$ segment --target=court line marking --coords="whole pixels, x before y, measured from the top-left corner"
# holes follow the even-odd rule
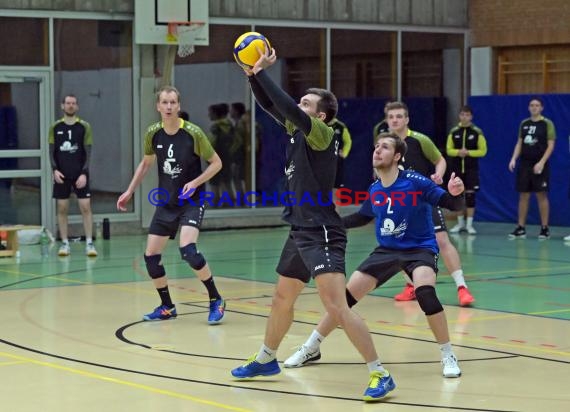
[[[521,347],[520,344],[492,341],[461,335],[462,341],[466,341],[475,344],[493,345],[499,347],[512,348],[527,350],[531,352],[570,357],[570,352],[549,349],[541,347],[527,346]],[[384,324],[380,326],[376,323],[366,320],[369,329],[383,329],[398,332],[404,332],[428,336],[433,336],[431,331],[423,329],[425,325],[421,325],[422,330],[395,325],[391,326]],[[267,312],[271,309],[266,306],[245,303],[240,305],[237,301],[233,301],[231,306],[237,306],[243,309],[256,309],[260,312]],[[321,320],[322,315],[311,312],[296,310],[295,315],[305,316],[305,318]],[[262,315],[240,312],[226,308],[226,311],[231,312],[240,313],[245,315],[264,316]],[[512,314],[505,317],[523,316],[525,314]],[[270,298],[266,296],[261,296],[257,299]],[[305,322],[315,326],[316,323]],[[455,332],[450,331],[450,334],[457,334]],[[454,344],[454,346],[464,346],[462,345]],[[299,322],[296,318],[293,322]],[[396,336],[398,337],[405,338],[404,336]],[[522,353],[517,355],[524,356]],[[495,319],[494,316],[489,319]],[[497,318],[500,319],[499,314]],[[252,297],[247,299],[253,299]]]
[[[17,344],[0,338],[0,342],[20,349],[50,357],[107,369],[173,380],[229,388],[235,388],[260,392],[317,398],[357,402],[364,405],[363,399],[357,398],[345,397],[330,395],[325,395],[305,393],[281,390],[273,390],[266,387],[261,388],[257,387],[246,386],[184,378],[141,371],[106,365],[78,359],[71,358],[42,351]],[[389,401],[388,397],[385,401],[380,403],[389,404],[410,406],[414,407],[450,410],[458,410],[484,412],[516,412],[518,411],[491,409],[487,409],[463,407],[456,407],[444,405],[424,404]],[[16,358],[29,359],[16,355],[0,352],[0,356],[4,355],[9,357]],[[30,358],[29,361],[36,363],[45,363],[51,365],[46,362],[37,361]],[[257,381],[262,382],[264,378],[248,380],[253,382]],[[65,367],[53,364],[54,367],[65,368]],[[242,408],[237,410],[251,412]],[[114,378],[102,379],[105,380]]]
[[[168,390],[161,389],[149,386],[107,376],[74,368],[64,366],[49,362],[41,361],[30,358],[4,352],[0,352],[0,356],[14,359],[20,363],[30,363],[59,370],[86,377],[112,383],[126,386],[176,398],[216,407],[222,409],[240,412],[251,412],[251,410],[237,407],[212,401]]]

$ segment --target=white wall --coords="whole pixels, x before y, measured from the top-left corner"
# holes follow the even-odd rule
[[[493,94],[492,83],[493,76],[492,69],[492,47],[477,47],[471,49],[471,95],[475,96],[484,95],[489,95]]]

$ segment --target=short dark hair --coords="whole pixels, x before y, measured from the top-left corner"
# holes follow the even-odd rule
[[[405,111],[405,115],[409,118],[409,113],[408,106],[404,103],[400,101],[394,101],[386,104],[385,108],[385,112],[387,115],[387,112],[391,110],[402,109]]]
[[[473,114],[473,112],[472,108],[468,105],[463,105],[460,109],[460,113],[463,112]]]
[[[407,143],[396,134],[392,132],[383,132],[385,133],[380,133],[377,137],[377,142],[381,139],[385,138],[389,138],[393,140],[395,149],[395,154],[400,153],[402,158],[404,157],[407,152]]]
[[[64,104],[67,97],[70,97],[75,99],[77,104],[78,102],[78,101],[77,97],[73,94],[65,94],[62,99],[61,103]]]
[[[231,109],[240,117],[244,115],[246,110],[245,105],[244,103],[240,102],[235,102],[231,104]]]
[[[534,96],[529,100],[529,104],[534,100],[538,101],[540,104],[540,105],[544,107],[544,103],[542,98],[538,96]]]
[[[213,115],[217,118],[222,118],[228,115],[229,111],[229,105],[226,103],[217,103],[219,104],[214,104],[210,106],[209,105],[209,109]]]
[[[325,89],[317,88],[310,88],[306,90],[305,94],[313,94],[317,95],[321,98],[317,103],[317,111],[325,113],[324,123],[328,123],[333,120],[336,116],[338,111],[338,102],[336,96],[331,92]]]

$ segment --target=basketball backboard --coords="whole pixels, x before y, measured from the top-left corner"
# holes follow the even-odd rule
[[[135,0],[135,42],[138,44],[177,44],[177,40],[172,40],[168,35],[168,22],[203,22],[204,24],[200,26],[193,26],[194,32],[194,45],[203,46],[209,45],[209,7],[208,0]]]

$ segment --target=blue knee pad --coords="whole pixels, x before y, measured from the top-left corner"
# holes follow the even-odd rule
[[[434,286],[426,285],[418,287],[415,291],[416,298],[422,310],[427,316],[434,315],[443,311],[443,308],[436,294]]]
[[[150,256],[144,255],[144,259],[149,276],[153,279],[161,278],[166,275],[166,273],[163,265],[160,264],[161,260],[161,254],[156,255],[152,255]]]
[[[198,251],[195,243],[191,243],[181,248],[180,247],[180,251],[182,259],[188,262],[191,267],[195,270],[200,270],[206,265],[206,261],[203,255]]]
[[[465,195],[465,199],[466,207],[469,208],[474,208],[475,206],[475,192],[466,192]]]

